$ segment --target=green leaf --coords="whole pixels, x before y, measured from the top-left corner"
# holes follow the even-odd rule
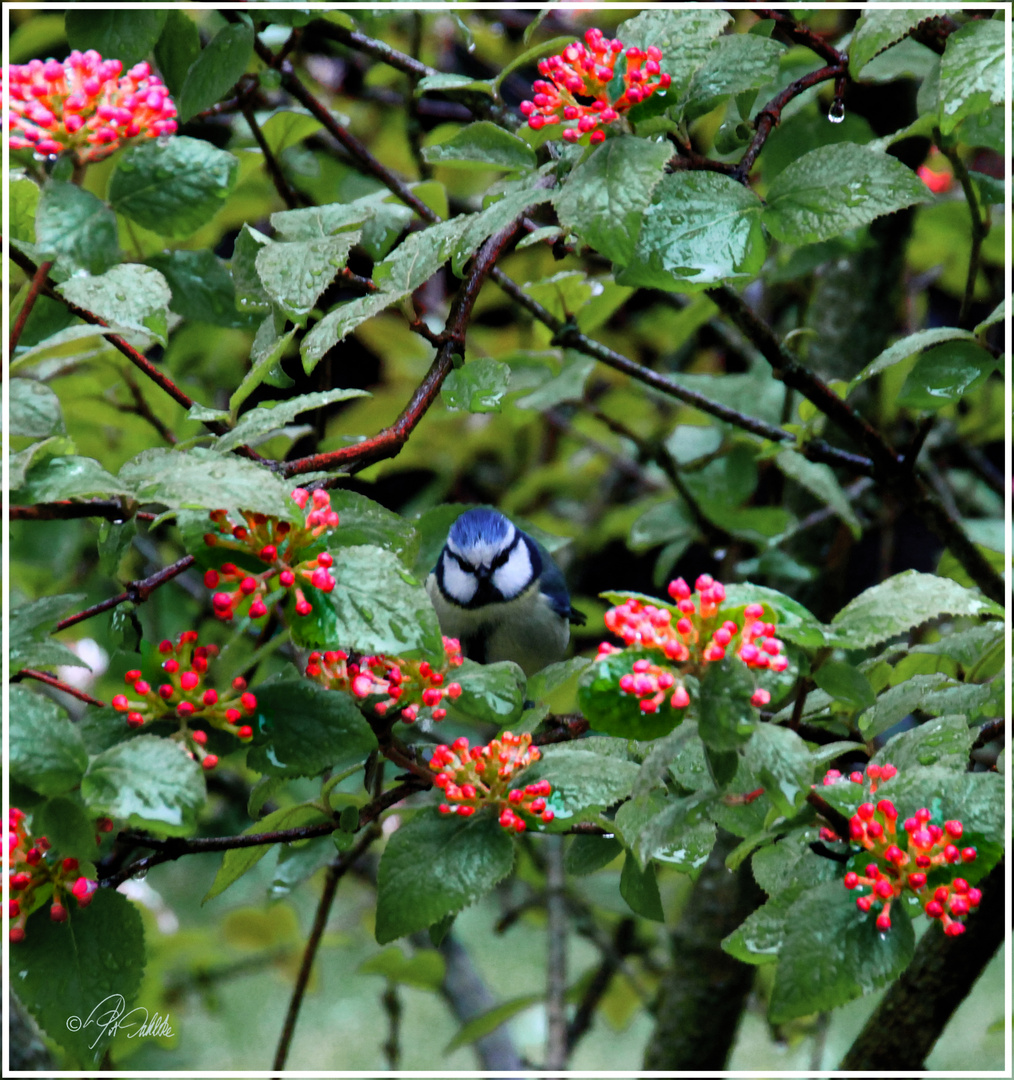
[[[126,150],[120,158],[109,183],[108,198],[113,209],[160,236],[178,238],[188,237],[213,218],[223,206],[236,181],[238,161],[233,155],[201,140],[176,135],[164,146],[150,139]]]
[[[246,412],[238,421],[233,429],[214,443],[212,448],[221,454],[259,438],[269,432],[281,429],[301,413],[318,409],[333,403],[370,395],[366,390],[337,388],[332,390],[302,395],[287,400],[264,402]]]
[[[777,240],[799,244],[825,240],[871,222],[881,216],[914,204],[931,201],[931,196],[922,181],[897,159],[856,144],[843,142],[814,149],[793,161],[773,181],[767,195],[767,206],[763,212],[763,223]]]
[[[510,368],[505,364],[489,357],[479,356],[465,365],[450,372],[441,389],[441,397],[446,407],[452,411],[465,410],[474,413],[501,412],[502,400],[510,385]]]
[[[573,837],[565,851],[564,862],[565,870],[568,874],[579,876],[591,874],[611,863],[624,849],[617,839],[610,837],[580,834]]]
[[[48,386],[34,379],[14,378],[8,382],[9,419],[8,435],[42,439],[54,435],[66,434],[59,398]]]
[[[861,525],[857,516],[832,469],[828,465],[807,460],[803,455],[791,450],[783,450],[776,455],[775,462],[784,475],[793,480],[834,511],[848,527],[854,538],[858,539],[861,534]]]
[[[526,142],[490,121],[478,121],[467,125],[446,141],[423,148],[422,153],[423,160],[431,164],[448,164],[463,168],[484,169],[494,168],[509,171],[520,171],[534,169],[536,165],[535,153]]]
[[[503,68],[492,82],[492,92],[497,95],[503,82],[511,72],[539,58],[561,50],[573,40],[571,38],[560,36],[542,42],[525,50],[514,58]]]
[[[514,858],[513,843],[492,814],[480,813],[468,818],[441,814],[433,807],[421,811],[392,834],[382,855],[378,872],[378,890],[375,933],[378,944],[385,944],[414,931],[424,929],[448,914],[454,913],[473,903],[510,872]]]
[[[265,844],[253,846],[234,848],[224,852],[222,863],[211,886],[201,902],[203,904],[218,896],[256,865],[275,845]],[[325,823],[328,819],[318,807],[305,803],[281,808],[260,819],[243,831],[242,835],[253,835]]]
[[[428,990],[438,990],[443,982],[446,971],[446,960],[436,949],[421,949],[414,951],[411,957],[406,957],[400,948],[393,946],[361,962],[356,971],[361,974],[377,974],[382,975],[392,982]]]
[[[886,731],[905,718],[914,710],[924,707],[924,698],[929,691],[955,685],[954,681],[943,673],[913,675],[903,682],[886,690],[859,716],[859,726],[864,738],[870,740]]]
[[[780,57],[786,52],[785,46],[771,39],[751,34],[731,34],[720,37],[715,41],[706,61],[693,75],[682,103],[685,118],[692,119],[711,111],[724,96],[757,89],[773,81],[778,74]]]
[[[40,255],[54,255],[69,274],[82,271],[97,275],[117,264],[120,257],[115,214],[107,205],[91,193],[71,183],[50,179],[43,188],[35,218],[36,244]]]
[[[525,690],[525,677],[520,667],[512,662],[506,661],[482,665],[466,659],[461,667],[454,669],[453,680],[462,686],[462,695],[452,703],[444,701],[450,715],[456,718],[494,724],[501,729],[512,723],[521,715]]]
[[[553,745],[542,748],[541,758],[525,772],[525,784],[541,779],[549,781],[553,789],[548,801],[558,820],[587,816],[593,811],[605,809],[628,796],[640,770],[637,764],[619,757],[609,756],[585,749],[580,742],[573,745]]]
[[[394,553],[407,565],[412,566],[419,544],[418,532],[412,523],[358,492],[335,488],[331,492],[331,508],[339,514],[340,528],[329,532],[326,537],[327,550],[338,558],[343,547],[369,545],[384,548]]]
[[[349,203],[338,202],[277,212],[271,215],[270,222],[279,239],[287,241],[306,241],[326,238],[363,224],[382,210],[399,211],[399,218],[404,225],[411,217],[411,212],[407,207],[385,204],[382,200],[390,196],[386,189]]]
[[[268,147],[276,156],[280,155],[287,149],[300,143],[320,129],[322,125],[319,120],[305,111],[290,109],[278,109],[261,126],[261,130]]]
[[[9,737],[10,772],[12,779],[46,796],[61,794],[77,786],[88,764],[88,755],[79,733],[64,710],[48,699],[17,685],[10,688]]]
[[[275,329],[275,316],[271,313],[262,322],[255,335],[250,354],[251,368],[229,400],[229,408],[234,414],[256,388],[265,382],[273,386],[280,387],[291,385],[292,381],[283,376],[283,382],[274,378],[280,370],[279,364],[298,328],[294,326],[284,334],[276,334]]]
[[[623,675],[632,673],[633,663],[643,655],[655,660],[658,654],[631,650],[625,650],[594,662],[580,678],[578,696],[580,708],[595,731],[603,734],[642,740],[653,739],[669,733],[682,722],[686,711],[672,707],[667,698],[655,713],[641,711],[638,697],[619,691],[619,680]]]
[[[874,691],[867,677],[852,665],[844,661],[831,660],[821,665],[812,675],[818,687],[825,691],[832,699],[845,707],[847,711],[860,711],[873,705],[875,698]]]
[[[803,739],[790,729],[769,723],[760,723],[744,750],[744,761],[748,768],[761,778],[766,795],[783,817],[791,817],[809,789],[813,778],[813,763],[808,749]]]
[[[437,73],[425,76],[416,83],[415,90],[416,97],[428,92],[442,92],[447,93],[471,91],[477,91],[492,97],[492,85],[490,81],[477,80],[465,75],[450,73]]]
[[[892,928],[883,934],[876,927],[874,912],[864,913],[856,907],[853,895],[838,881],[829,881],[806,892],[795,901],[786,920],[786,929],[769,1010],[770,1019],[776,1023],[834,1008],[883,986],[897,977],[910,961],[914,950],[914,934],[910,920],[900,904],[892,908]]]
[[[892,763],[901,771],[937,765],[956,771],[964,772],[968,765],[968,758],[976,734],[963,714],[939,716],[923,723],[913,730],[904,732],[891,739],[877,754],[873,759],[877,764]]]
[[[545,411],[567,401],[578,401],[582,399],[588,378],[596,366],[596,361],[571,349],[565,349],[563,362],[557,374],[550,377],[525,396],[515,399],[513,403],[517,408]]]
[[[201,768],[177,742],[151,735],[143,735],[105,751],[92,759],[81,783],[81,794],[90,813],[124,820],[128,825],[166,836],[180,836],[192,833],[196,825],[196,816],[206,799],[205,785]]]
[[[652,193],[663,177],[663,168],[670,155],[670,147],[628,135],[608,140],[592,152],[588,158],[572,170],[554,201],[561,225],[580,236],[583,241],[620,266],[627,266],[633,257],[644,212],[652,197]]]
[[[97,1068],[114,1034],[114,1025],[100,1026],[87,1022],[94,1009],[106,1014],[110,1005],[122,998],[121,1027],[122,1032],[137,1031],[132,1025],[143,1021],[144,1015],[133,1016],[130,1011],[138,995],[145,963],[144,933],[141,916],[129,899],[112,889],[99,889],[85,909],[68,902],[68,919],[60,924],[41,914],[32,917],[24,941],[16,945],[11,964],[11,988],[50,1037],[69,1052],[76,1063]]]
[[[8,631],[8,654],[12,673],[26,667],[43,668],[60,665],[87,667],[81,659],[65,645],[49,636],[58,617],[68,611],[78,607],[85,598],[85,594],[66,594],[46,597],[20,606],[11,610]]]
[[[75,857],[82,861],[92,860],[96,855],[96,828],[94,820],[89,818],[77,797],[59,796],[48,800],[40,806],[32,809],[32,827],[35,835],[45,835],[55,850],[63,857]]]
[[[40,189],[37,183],[25,174],[23,170],[11,170],[9,185],[9,195],[8,199],[10,218],[10,235],[12,239],[29,243],[36,243],[35,222],[38,204],[40,199]]]
[[[252,26],[241,22],[223,27],[190,66],[176,101],[180,123],[184,123],[225,96],[244,73],[253,51],[254,33]]]
[[[407,292],[390,292],[381,290],[338,305],[320,320],[304,338],[300,348],[304,369],[309,374],[320,360],[337,344],[359,325],[404,298]]]
[[[765,245],[761,228],[761,201],[752,190],[719,173],[699,171],[685,171],[665,175],[655,188],[651,204],[646,208],[633,260],[615,279],[621,284],[646,286],[672,291],[702,288],[758,270],[764,257]]]
[[[723,10],[692,7],[650,9],[622,23],[615,34],[627,46],[635,45],[644,49],[653,44],[662,50],[661,71],[672,76],[671,93],[675,99],[683,95],[696,71],[706,62],[712,50],[714,41],[731,21],[731,16]]]
[[[200,37],[196,23],[187,12],[179,9],[172,9],[164,13],[166,17],[163,31],[153,49],[157,68],[174,99],[179,95],[189,69],[200,53]]]
[[[307,317],[320,297],[344,265],[351,247],[358,238],[358,232],[343,232],[335,236],[316,240],[281,243],[270,243],[262,247],[257,254],[255,263],[257,272],[268,296],[277,303],[288,318],[300,325],[305,325]]]
[[[485,1037],[495,1031],[511,1018],[544,1001],[545,994],[540,992],[514,998],[493,1007],[464,1023],[445,1048],[444,1053],[448,1054],[461,1047],[469,1045]]]
[[[376,738],[351,696],[338,691],[329,691],[306,679],[279,681],[258,686],[254,742],[248,753],[249,766],[265,774],[287,776],[314,776],[333,766],[340,767],[362,760],[377,747]]]
[[[641,866],[648,866],[652,859],[674,865],[679,871],[695,875],[702,868],[715,845],[716,829],[714,822],[702,817],[700,795],[683,798],[670,798],[656,790],[643,797],[625,802],[616,812],[615,823],[629,849],[628,859],[633,855]]]
[[[372,545],[342,547],[331,572],[336,582],[333,592],[310,597],[320,618],[321,646],[332,647],[336,645],[369,654],[381,653],[397,655],[423,654],[431,659],[443,659],[444,653],[438,621],[425,589],[406,569],[394,553]]]
[[[271,243],[268,237],[244,223],[236,239],[230,264],[235,289],[237,309],[248,314],[264,314],[272,312],[272,304],[261,282],[256,269],[256,258],[262,248]]]
[[[83,52],[93,48],[104,58],[121,60],[124,71],[148,57],[162,33],[168,11],[145,7],[140,9],[83,10],[71,7],[67,12],[64,20],[69,47]]]
[[[991,354],[973,341],[952,341],[929,349],[918,358],[895,399],[897,404],[913,409],[935,411],[958,400],[983,383],[992,371],[997,369],[998,363]]]
[[[91,497],[111,497],[131,494],[130,490],[118,479],[105,471],[94,459],[77,456],[47,458],[27,470],[23,481],[17,488],[18,498],[27,503],[40,503]]]
[[[1006,52],[1004,23],[989,19],[972,21],[948,37],[940,67],[940,130],[945,135],[950,134],[966,116],[983,112],[990,104],[999,105],[1005,100],[1005,60]]]
[[[196,250],[178,250],[157,254],[148,258],[147,263],[163,275],[172,293],[169,307],[171,311],[190,321],[231,328],[249,328],[252,323],[252,313],[237,311],[235,285],[226,263],[208,249]]]
[[[750,700],[755,690],[754,680],[745,664],[740,661],[728,659],[710,663],[700,685],[700,697],[698,713],[698,731],[705,745],[717,751],[733,751],[749,741],[757,725],[757,711]]]
[[[984,320],[981,321],[974,329],[974,333],[977,337],[981,335],[991,326],[1004,321],[1006,317],[1006,299],[1003,299]]]
[[[853,600],[835,616],[829,629],[829,642],[844,648],[867,648],[906,633],[923,622],[946,615],[984,616],[989,615],[1002,616],[1002,609],[976,590],[966,588],[949,579],[909,570],[868,589]]]
[[[920,22],[958,9],[884,9],[872,8],[865,11],[858,20],[849,45],[849,70],[852,77],[857,78],[862,70],[879,53],[904,39]]]
[[[75,276],[57,287],[57,291],[68,300],[90,311],[106,321],[116,323],[123,327],[144,332],[164,346],[168,343],[168,307],[171,296],[169,286],[160,272],[154,268],[140,264],[123,264],[114,267],[99,276]]]
[[[792,890],[777,894],[751,913],[737,929],[722,941],[721,946],[724,951],[745,963],[756,965],[775,963],[779,958],[784,940],[786,920],[799,890]]]
[[[916,332],[895,342],[881,353],[855,376],[849,384],[849,393],[862,382],[871,377],[931,346],[945,341],[970,341],[975,339],[971,332],[954,327],[937,327]]]
[[[664,922],[665,918],[658,889],[654,867],[649,863],[642,871],[632,853],[628,852],[621,872],[620,885],[620,894],[634,913],[655,921]]]
[[[241,508],[274,516],[294,523],[299,520],[298,509],[292,499],[289,486],[254,462],[199,447],[186,450],[153,449],[144,451],[125,463],[120,469],[119,478],[142,501],[159,503],[171,509],[196,509]]]

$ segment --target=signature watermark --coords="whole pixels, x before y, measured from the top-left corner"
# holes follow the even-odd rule
[[[74,1033],[94,1026],[96,1030],[95,1038],[90,1045],[92,1049],[105,1034],[112,1036],[123,1030],[127,1038],[166,1037],[174,1035],[168,1016],[162,1016],[156,1012],[150,1017],[147,1009],[140,1006],[127,1011],[125,998],[119,994],[111,994],[96,1005],[85,1019],[73,1014],[67,1018],[66,1027]]]

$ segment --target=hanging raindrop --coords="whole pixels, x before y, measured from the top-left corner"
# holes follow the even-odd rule
[[[838,124],[844,120],[845,114],[845,109],[844,104],[841,100],[836,98],[832,103],[828,113],[828,120],[832,123]]]

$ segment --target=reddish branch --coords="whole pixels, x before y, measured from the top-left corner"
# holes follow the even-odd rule
[[[13,361],[15,350],[18,344],[25,325],[41,289],[53,264],[53,260],[48,260],[39,264],[29,283],[28,290],[21,308],[17,316],[9,338],[9,356]]]
[[[12,676],[10,682],[17,682],[27,678],[34,679],[62,692],[66,693],[90,705],[102,707],[106,704],[102,701],[95,698],[83,691],[47,673],[29,668],[23,668]]]
[[[194,556],[188,555],[147,578],[130,582],[123,593],[100,602],[82,611],[69,616],[59,622],[56,627],[56,631],[60,631],[128,601],[138,603],[146,601],[154,590],[189,568],[195,561]]]

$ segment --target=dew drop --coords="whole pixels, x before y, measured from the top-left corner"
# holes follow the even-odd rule
[[[164,149],[170,146],[171,136],[165,135],[161,135],[156,138],[156,143],[157,147]]]
[[[844,103],[839,100],[835,100],[830,107],[828,114],[828,120],[832,123],[837,124],[843,122],[845,115],[845,110]]]
[[[117,301],[124,302],[127,300],[127,295],[123,292],[116,292],[115,297]]]

